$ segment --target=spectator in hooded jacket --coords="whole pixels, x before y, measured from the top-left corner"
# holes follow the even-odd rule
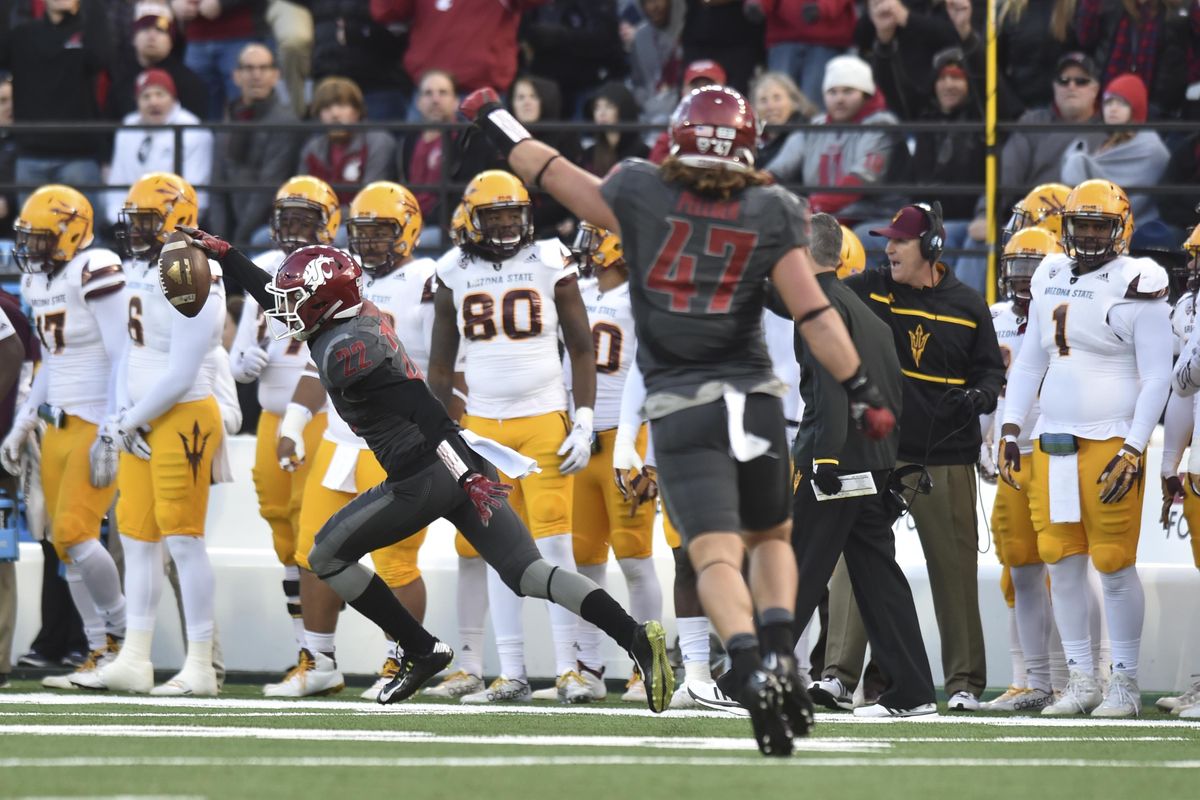
[[[122,54],[113,70],[111,86],[108,93],[108,111],[113,118],[121,119],[137,108],[135,85],[137,77],[142,71],[153,68],[161,69],[170,74],[177,89],[180,103],[184,108],[199,117],[208,112],[208,86],[203,79],[185,65],[175,46],[178,30],[174,24],[170,10],[166,5],[158,6],[141,2],[137,7],[138,18],[133,23],[131,38],[132,49]]]
[[[767,51],[767,69],[789,75],[806,96],[820,102],[825,66],[830,59],[845,52],[853,42],[857,13],[854,0],[745,0],[745,9],[752,18],[760,13],[765,23],[765,39]]]
[[[1062,167],[1062,181],[1073,186],[1090,179],[1105,179],[1122,186],[1158,184],[1171,156],[1156,130],[1135,131],[1115,131],[1097,145],[1094,140],[1081,139],[1071,144],[1065,152]],[[1104,88],[1102,112],[1106,126],[1146,122],[1148,98],[1146,86],[1137,75],[1125,74],[1116,77]],[[1153,197],[1143,194],[1129,194],[1129,200],[1135,223],[1139,226],[1159,218],[1158,209]]]
[[[317,177],[333,186],[342,205],[347,208],[359,188],[374,181],[394,179],[396,148],[394,137],[384,131],[343,129],[335,127],[311,137],[301,150],[296,172]],[[314,90],[311,113],[313,119],[327,126],[356,124],[362,121],[366,108],[361,90],[352,80],[339,77],[325,78]]]
[[[618,12],[616,0],[553,0],[548,4],[531,10],[523,15],[519,31],[520,38],[529,56],[529,72],[558,82],[568,117],[576,119],[585,102],[598,87],[608,81],[624,77],[628,71],[628,64],[618,30]]]
[[[898,118],[908,120],[914,119],[922,108],[926,97],[926,89],[932,82],[930,54],[960,43],[960,38],[943,7],[928,0],[867,0],[867,14],[859,19],[855,34],[855,41],[863,57],[871,64],[877,85]],[[957,0],[966,3],[970,12],[969,0]]]
[[[630,84],[641,111],[640,118],[644,123],[666,124],[679,99],[683,65],[680,39],[686,9],[685,0],[640,0],[640,6],[646,20],[636,29],[629,52]]]
[[[611,168],[625,158],[645,158],[649,153],[649,149],[636,131],[623,132],[606,130],[597,135],[595,142],[584,150],[580,166],[599,176],[605,176]],[[603,126],[624,122],[637,122],[638,112],[633,95],[621,82],[611,82],[601,87],[590,105],[589,116],[596,125]]]
[[[1000,73],[1007,81],[1026,108],[1048,106],[1053,100],[1052,86],[1045,81],[1045,76],[1054,73],[1057,62],[1067,52],[1080,49],[1074,33],[1074,19],[1077,0],[998,0],[997,35],[998,64]]]
[[[395,121],[405,119],[412,91],[412,84],[396,55],[406,49],[406,39],[371,19],[369,0],[306,0],[312,12],[315,42],[312,55],[312,77],[317,82],[334,75],[353,80],[362,91],[366,109],[366,120]]]
[[[1188,17],[1177,14],[1178,3],[1161,0],[1079,0],[1075,20],[1075,28],[1080,47],[1093,54],[1100,68],[1099,80],[1104,84],[1125,73],[1136,73],[1147,86],[1149,115],[1156,118],[1174,113],[1182,106],[1187,85],[1187,73],[1184,68],[1192,38],[1200,35],[1200,6],[1193,0]]]

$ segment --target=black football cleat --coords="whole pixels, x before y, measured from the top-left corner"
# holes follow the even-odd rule
[[[797,672],[795,658],[789,655],[780,655],[771,653],[764,660],[764,669],[768,670],[776,679],[780,692],[782,712],[793,735],[797,737],[805,737],[809,735],[814,723],[814,705]]]
[[[752,673],[739,694],[740,704],[749,712],[754,733],[760,751],[763,755],[785,757],[791,755],[793,747],[792,734],[783,710],[782,692],[774,675],[762,668]]]
[[[660,713],[668,707],[674,691],[675,675],[668,659],[665,632],[661,624],[657,621],[652,620],[638,626],[629,653],[643,679],[649,709],[655,713]]]
[[[437,641],[431,653],[423,655],[411,655],[406,652],[400,660],[400,666],[394,677],[380,690],[377,700],[380,704],[390,704],[404,701],[413,695],[428,681],[448,666],[453,658],[453,650],[445,642]]]

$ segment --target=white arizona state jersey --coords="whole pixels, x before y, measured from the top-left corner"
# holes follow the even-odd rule
[[[468,387],[467,414],[491,419],[513,419],[567,410],[567,401],[558,346],[558,320],[554,289],[561,280],[579,274],[567,250],[556,240],[535,242],[499,265],[460,251],[458,258],[444,259],[438,265],[437,280],[453,293],[461,353],[465,350],[465,376]]]
[[[596,361],[596,390],[594,408],[594,427],[597,431],[615,428],[619,423],[621,399],[625,381],[636,354],[636,337],[631,309],[628,283],[624,282],[608,292],[600,292],[597,279],[589,278],[580,280],[580,291],[587,313],[592,334]],[[570,359],[566,358],[564,365],[566,382],[570,385]]]
[[[1076,276],[1071,269],[1072,259],[1061,253],[1045,257],[1032,278],[1031,315],[1036,314],[1040,340],[1037,344],[1050,356],[1041,392],[1041,418],[1035,432],[1070,433],[1092,441],[1127,436],[1144,377],[1139,375],[1133,339],[1133,325],[1137,314],[1154,303],[1166,304],[1168,280],[1166,272],[1150,259],[1120,256],[1094,271]],[[1156,420],[1161,407],[1153,411]]]
[[[1024,339],[1027,321],[1025,316],[1018,315],[1011,300],[991,305],[991,312],[996,335],[1007,373],[1017,358]],[[1033,451],[1032,436],[1040,413],[1038,403],[1035,399],[1021,427],[1021,432],[1018,438],[1018,445],[1021,453],[1026,454]],[[999,398],[995,415],[996,420],[1003,420],[1005,397],[1003,393]],[[1000,437],[996,434],[995,441],[998,450],[1000,443]]]
[[[231,353],[233,359],[238,360],[247,349],[259,347],[267,351],[269,361],[258,377],[257,395],[260,406],[265,410],[280,416],[284,414],[305,366],[310,361],[307,343],[291,338],[277,339],[285,330],[283,324],[267,317],[264,311],[247,292]],[[285,256],[282,250],[274,249],[253,258],[255,264],[273,277],[277,272]]]
[[[1174,355],[1178,356],[1191,335],[1195,325],[1196,315],[1200,292],[1196,291],[1189,291],[1179,297],[1171,311],[1171,319],[1174,336]]]
[[[163,293],[160,284],[158,260],[150,262],[138,259],[126,263],[127,290],[129,301],[129,325],[130,345],[127,351],[127,385],[130,402],[136,403],[169,371],[172,325],[180,316]],[[211,360],[204,359],[194,383],[177,402],[188,402],[205,398],[214,393],[215,366]],[[225,298],[220,265],[210,259],[209,266],[213,281],[208,302],[224,306]],[[215,324],[209,334],[211,347],[219,346],[222,339],[225,314],[215,315]]]
[[[41,342],[48,380],[46,402],[90,422],[99,423],[105,415],[112,372],[98,322],[87,301],[124,290],[127,281],[118,255],[106,249],[92,249],[80,253],[52,275],[41,273],[22,275],[21,294],[31,309],[35,326]]]
[[[413,261],[380,278],[373,278],[364,272],[362,297],[377,306],[384,319],[390,323],[411,360],[423,373],[427,373],[433,323],[436,261],[426,258]]]

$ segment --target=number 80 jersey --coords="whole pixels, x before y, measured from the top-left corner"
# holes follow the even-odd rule
[[[567,250],[555,239],[528,245],[511,258],[497,264],[456,249],[441,258],[436,269],[439,283],[453,293],[460,339],[459,356],[466,356],[465,376],[468,387],[467,414],[490,419],[511,419],[540,415],[568,409],[558,345],[559,322],[554,291],[559,281],[579,274]]]

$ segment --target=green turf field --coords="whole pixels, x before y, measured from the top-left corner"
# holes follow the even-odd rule
[[[865,723],[846,715],[820,714],[814,737],[800,741],[792,759],[765,759],[756,752],[747,720],[706,712],[669,712],[660,716],[612,700],[589,708],[524,705],[503,713],[453,704],[415,703],[385,707],[358,700],[351,689],[331,700],[263,700],[257,687],[230,686],[219,700],[167,699],[44,691],[22,680],[0,694],[0,795],[11,797],[293,797],[356,800],[360,798],[481,798],[646,800],[700,798],[920,798],[1031,800],[1042,797],[1133,800],[1196,797],[1200,775],[1200,723],[1161,716],[1151,705],[1142,720],[1113,722],[989,716],[948,716],[929,721]]]

